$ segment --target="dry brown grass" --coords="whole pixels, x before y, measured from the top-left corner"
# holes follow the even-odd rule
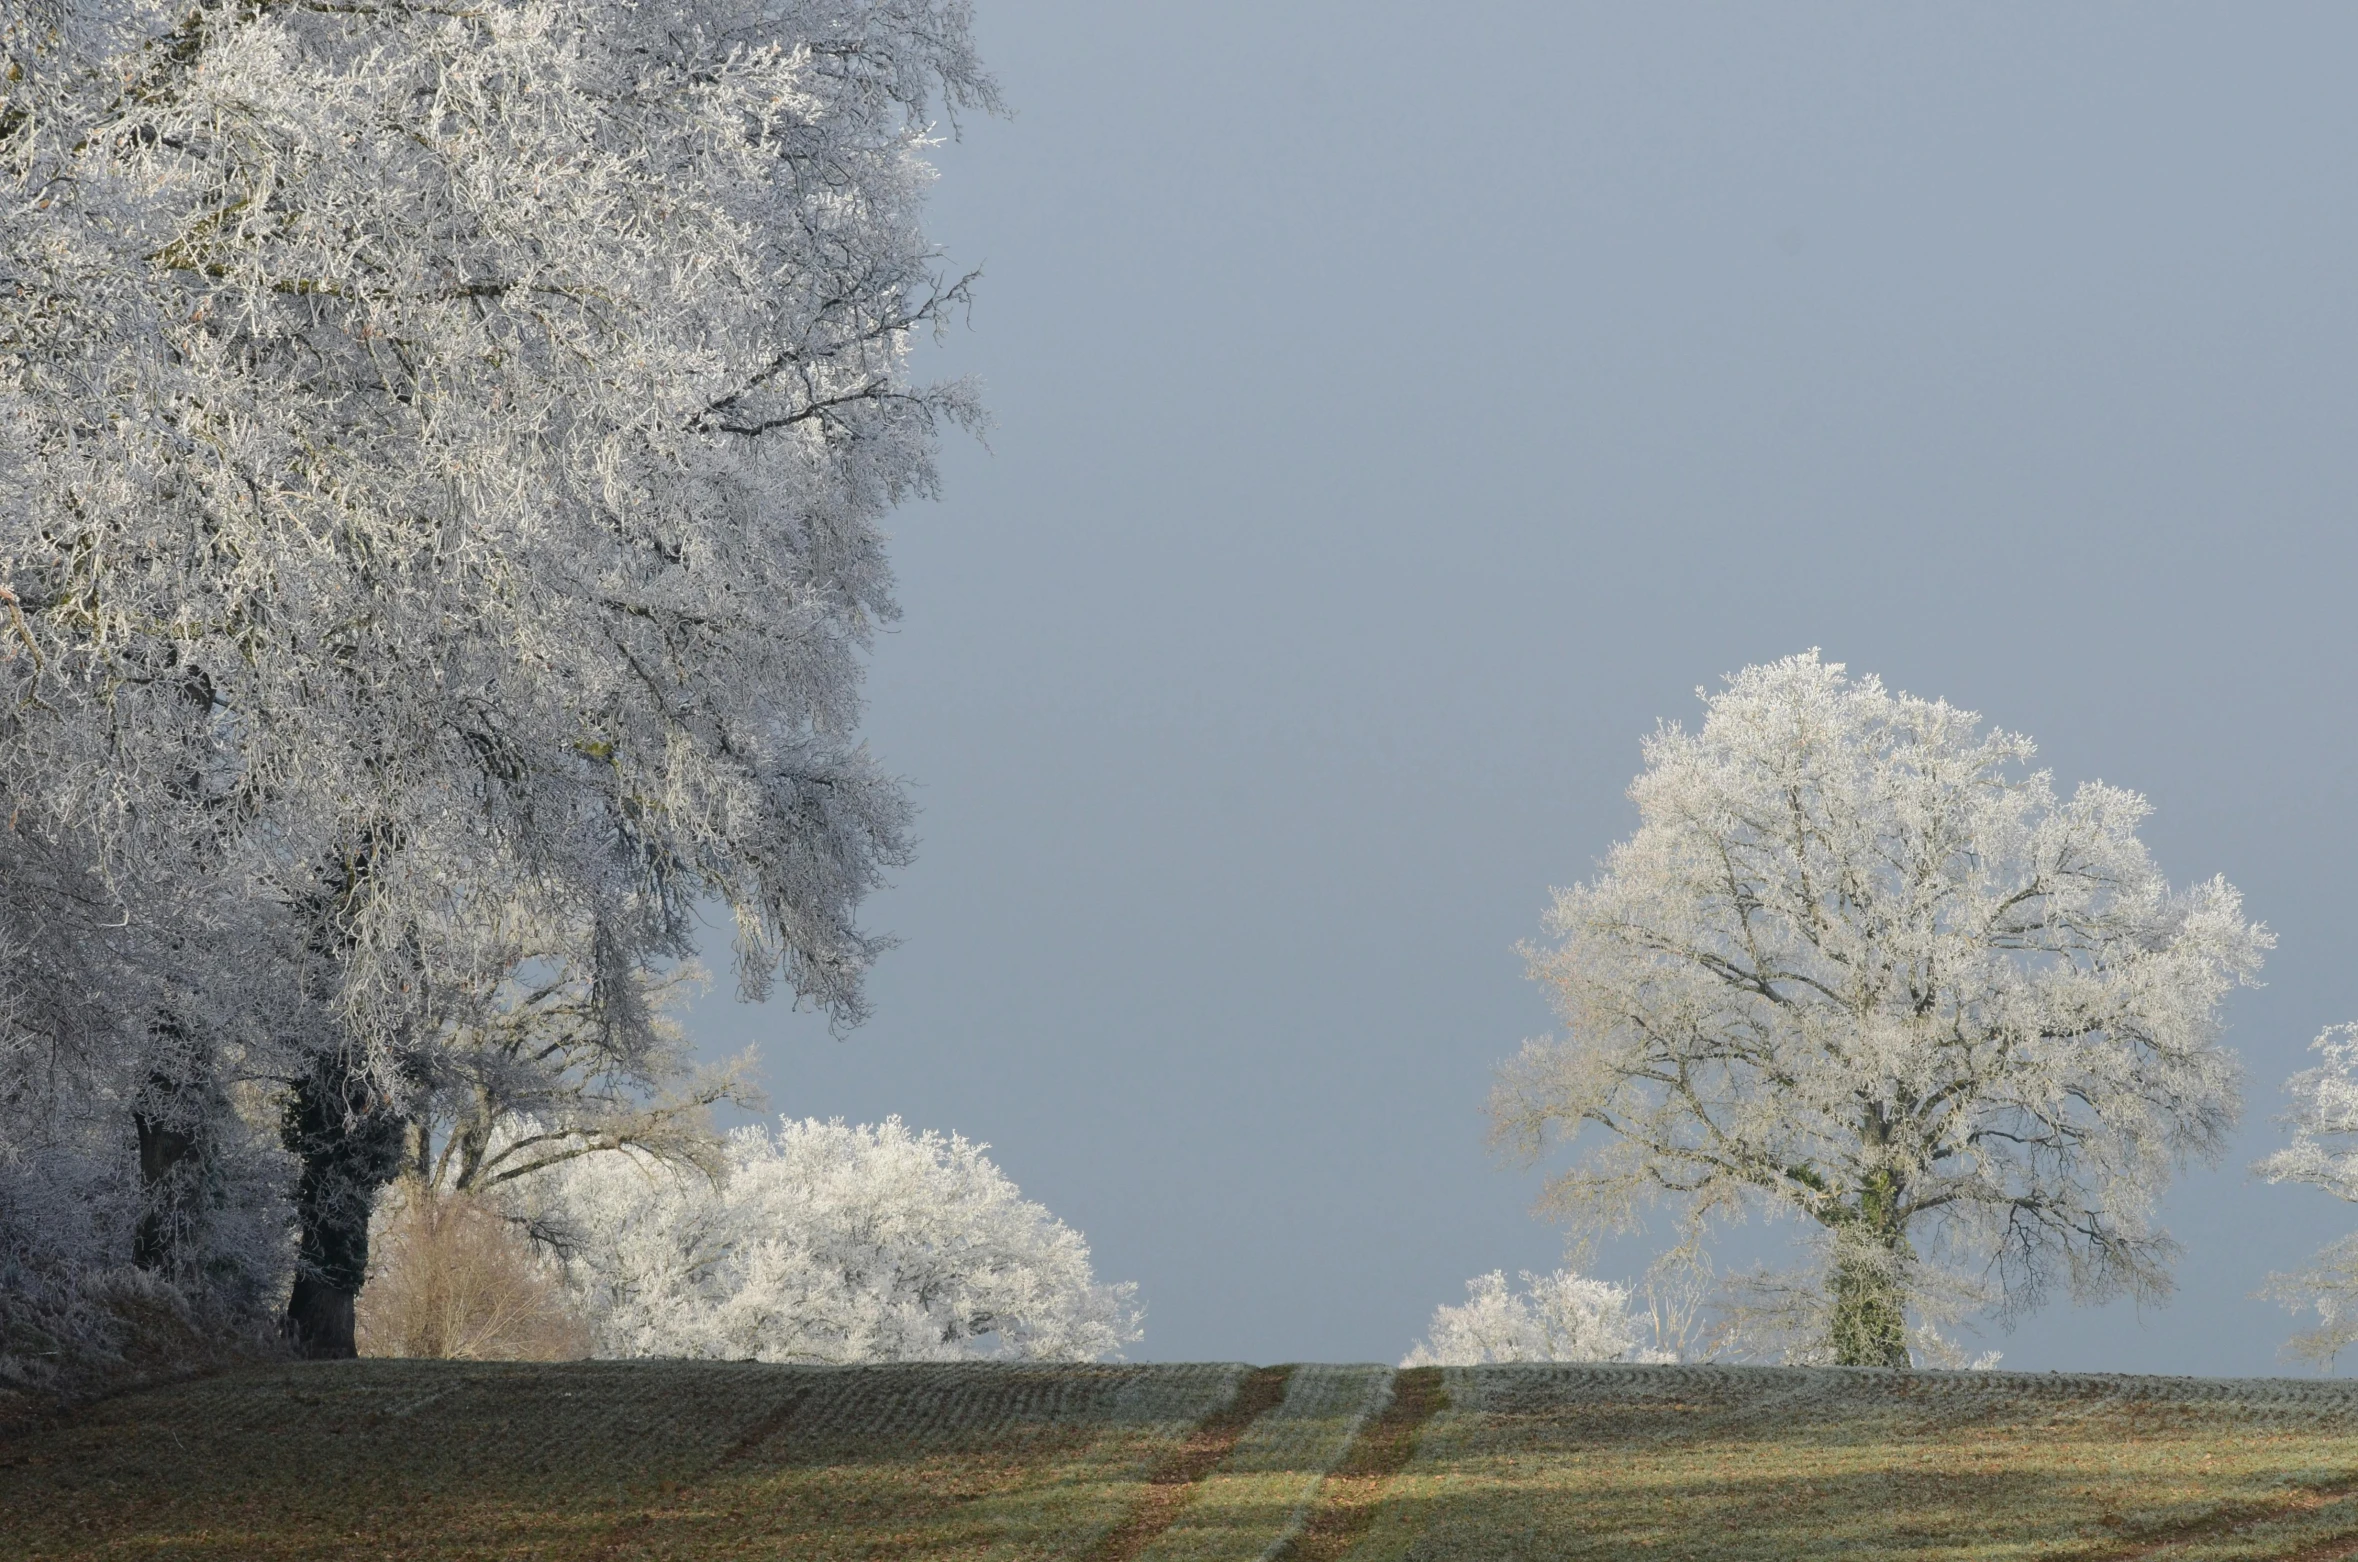
[[[1377,1365],[1306,1364],[1291,1370],[1282,1402],[1245,1429],[1226,1458],[1202,1480],[1162,1533],[1138,1554],[1138,1562],[1226,1562],[1265,1558],[1297,1531],[1313,1509],[1327,1474],[1343,1461],[1389,1395],[1393,1370]]]
[[[516,1225],[494,1208],[467,1194],[435,1193],[411,1183],[375,1237],[370,1276],[355,1309],[361,1355],[454,1360],[561,1361],[587,1356],[590,1343],[588,1327],[573,1311],[550,1263]]]

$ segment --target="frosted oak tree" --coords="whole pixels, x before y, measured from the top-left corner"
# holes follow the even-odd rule
[[[2358,1202],[2358,1026],[2343,1025],[2326,1030],[2313,1044],[2322,1061],[2286,1082],[2294,1104],[2287,1116],[2294,1142],[2252,1168],[2270,1182],[2314,1185],[2344,1200]],[[2292,1354],[2326,1368],[2358,1338],[2358,1235],[2329,1244],[2301,1272],[2271,1276],[2265,1294],[2317,1315],[2317,1327],[2297,1334],[2288,1347]]]
[[[1548,941],[1525,951],[1564,1025],[1504,1068],[1492,1105],[1497,1133],[1533,1152],[1552,1137],[1576,1138],[1577,1162],[1550,1185],[1553,1206],[1587,1230],[1626,1228],[1649,1202],[1671,1200],[1692,1235],[1751,1206],[1800,1217],[1816,1229],[1818,1267],[1784,1294],[1804,1314],[1802,1354],[1849,1364],[1907,1365],[1912,1328],[1955,1306],[1994,1305],[2002,1314],[2036,1305],[2059,1280],[2077,1297],[2166,1295],[2174,1245],[2154,1221],[2154,1200],[2177,1164],[2216,1157],[2237,1112],[2237,1068],[2219,1040],[2222,996],[2255,973],[2271,940],[2222,879],[2173,892],[2135,835],[2149,808],[2138,794],[2093,782],[2060,799],[2024,739],[1943,702],[1893,694],[1809,653],[1738,673],[1706,703],[1701,730],[1659,729],[1631,791],[1641,822],[1589,883],[1557,892]]]
[[[225,886],[253,886],[284,913],[286,949],[318,1014],[291,1037],[289,1140],[301,1157],[304,1258],[288,1323],[314,1350],[347,1352],[373,1191],[393,1172],[420,1058],[525,936],[560,935],[533,956],[585,979],[607,1024],[627,1029],[638,973],[685,952],[693,902],[716,897],[735,913],[739,983],[756,996],[776,980],[849,1022],[878,944],[855,920],[862,895],[906,853],[904,797],[858,742],[860,646],[892,609],[879,520],[895,502],[931,490],[936,429],[975,414],[967,391],[912,381],[908,349],[963,299],[918,226],[930,105],[990,105],[961,0],[494,0],[484,5],[86,2],[12,21],[0,137],[10,187],[0,226],[0,603],[25,653],[4,664],[0,774],[12,815],[118,856],[137,829],[198,830]]]
[[[977,1144],[954,1135],[911,1132],[896,1117],[874,1127],[813,1119],[732,1133],[718,1177],[709,1178],[625,1153],[575,1158],[513,1185],[536,1226],[557,1236],[568,1274],[601,1356],[677,1356],[821,1363],[959,1359],[986,1354],[1018,1360],[1093,1360],[1114,1354],[1141,1337],[1135,1285],[1097,1283],[1084,1238],[1020,1192]]]

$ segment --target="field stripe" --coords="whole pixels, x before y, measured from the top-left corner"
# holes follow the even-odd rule
[[[1413,1558],[1705,1559],[1721,1562],[2358,1562],[2358,1383],[1713,1367],[1487,1367],[1395,1374],[1373,1366],[1260,1371],[1240,1363],[1152,1367],[979,1363],[833,1368],[666,1362],[534,1364],[357,1361],[264,1367],[92,1404],[54,1431],[0,1446],[0,1555],[80,1562],[173,1555],[199,1562],[328,1562],[399,1555],[420,1562],[745,1562],[1257,1562],[1407,1562]]]
[[[1169,1454],[1148,1478],[1148,1494],[1119,1526],[1100,1539],[1087,1555],[1086,1562],[1132,1562],[1166,1530],[1199,1486],[1231,1453],[1253,1423],[1285,1401],[1293,1366],[1258,1369],[1244,1377],[1230,1403],[1205,1418],[1179,1447]]]
[[[2166,1557],[2184,1547],[2219,1541],[2243,1532],[2347,1506],[2358,1493],[2358,1475],[2314,1486],[2277,1502],[2240,1505],[2154,1533],[2126,1538],[2118,1548],[2091,1553],[2079,1548],[2067,1553],[2075,1562],[2138,1562]],[[2336,1562],[2353,1554],[2349,1529],[2355,1518],[2348,1512],[2328,1516],[2323,1522],[2339,1519],[2344,1528],[2331,1536],[2311,1539],[2295,1551],[2274,1553],[2288,1562]]]
[[[1167,1529],[1139,1555],[1139,1562],[1267,1562],[1288,1544],[1302,1527],[1326,1474],[1342,1460],[1387,1395],[1394,1373],[1388,1367],[1307,1365],[1294,1370],[1283,1404],[1249,1429],[1222,1464],[1204,1480]]]
[[[2347,1532],[2309,1545],[2299,1550],[2284,1554],[2281,1562],[2348,1562],[2358,1555],[2358,1537]]]
[[[1135,1389],[1150,1390],[1149,1380],[1224,1380],[1228,1400],[1185,1434],[1186,1418],[1169,1425],[1169,1432],[1212,1443],[1196,1461],[1166,1456],[1147,1479],[1192,1479],[1215,1466],[1255,1417],[1282,1401],[1290,1368],[1256,1372],[1240,1366],[1160,1368],[1012,1367],[994,1363],[962,1363],[933,1369],[898,1367],[757,1369],[802,1378],[802,1383],[733,1419],[744,1428],[726,1446],[707,1452],[699,1470],[660,1483],[651,1500],[601,1525],[583,1558],[583,1562],[620,1562],[624,1558],[739,1555],[729,1537],[710,1532],[716,1511],[741,1524],[739,1507],[774,1478],[773,1456],[793,1467],[808,1450],[835,1445],[826,1462],[848,1457],[843,1471],[855,1479],[893,1461],[875,1457],[879,1440],[906,1456],[924,1450],[933,1455],[1005,1437],[1011,1417],[1039,1429],[1134,1396],[1117,1393],[1108,1402],[1088,1378],[1128,1378]],[[1192,1416],[1212,1395],[1189,1395]],[[1180,1484],[1168,1506],[1183,1504],[1189,1485]],[[876,1390],[898,1388],[885,1406]],[[781,1437],[794,1446],[771,1454]],[[970,1523],[962,1541],[978,1539]],[[733,1483],[744,1495],[725,1498]],[[989,1462],[1011,1469],[1002,1455]]]
[[[626,1543],[639,1539],[687,1500],[689,1494],[704,1487],[724,1471],[753,1453],[781,1431],[810,1395],[808,1387],[790,1390],[778,1403],[756,1418],[700,1472],[662,1487],[658,1501],[614,1521],[589,1553],[590,1562],[602,1562],[617,1555]]]
[[[776,1407],[758,1419],[725,1450],[698,1481],[708,1480],[725,1468],[749,1456],[779,1433],[809,1396],[809,1390],[798,1388],[785,1396]]]
[[[1448,1404],[1441,1367],[1423,1367],[1403,1370],[1394,1376],[1391,1398],[1320,1485],[1315,1506],[1296,1535],[1278,1548],[1271,1562],[1339,1562],[1370,1529],[1387,1486],[1412,1457],[1424,1424]]]

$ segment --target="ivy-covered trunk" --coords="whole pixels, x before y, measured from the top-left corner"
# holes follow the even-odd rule
[[[319,1053],[312,1068],[293,1084],[283,1123],[284,1141],[300,1162],[296,1204],[299,1233],[296,1275],[282,1329],[301,1355],[314,1358],[348,1358],[357,1354],[355,1304],[368,1270],[370,1218],[378,1192],[400,1173],[406,1142],[406,1121],[382,1088],[347,1050]]]
[[[1838,1241],[1833,1278],[1831,1341],[1837,1365],[1905,1368],[1911,1365],[1906,1326],[1906,1292],[1901,1272],[1904,1256],[1872,1242]]]
[[[1849,1217],[1836,1227],[1829,1342],[1837,1365],[1906,1368],[1911,1365],[1907,1326],[1908,1274],[1913,1258],[1905,1230],[1902,1180],[1887,1168],[1866,1177]],[[1888,1142],[1888,1129],[1879,1114],[1869,1118],[1865,1136],[1871,1144]]]

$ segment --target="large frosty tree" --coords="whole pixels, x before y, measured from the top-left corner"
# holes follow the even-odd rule
[[[2271,940],[2222,879],[2171,891],[2135,834],[2149,807],[2139,795],[2095,782],[2057,798],[2029,743],[1942,702],[1897,695],[1809,654],[1743,670],[1706,703],[1701,731],[1658,730],[1631,791],[1641,822],[1590,883],[1557,893],[1549,943],[1526,951],[1565,1024],[1560,1038],[1530,1043],[1504,1072],[1492,1107],[1500,1133],[1534,1152],[1553,1135],[1576,1139],[1577,1161],[1550,1189],[1555,1206],[1589,1230],[1627,1227],[1648,1202],[1672,1200],[1693,1233],[1754,1206],[1801,1217],[1816,1229],[1818,1267],[1754,1297],[1779,1297],[1801,1354],[1848,1364],[1907,1365],[1911,1331],[1960,1306],[2031,1307],[2060,1279],[2076,1297],[2166,1294],[2174,1245],[2154,1221],[2154,1202],[2176,1164],[2217,1156],[2237,1111],[2235,1063],[2218,1041],[2223,994],[2255,972]]]
[[[86,0],[12,27],[0,139],[11,181],[0,240],[0,610],[23,653],[1,666],[0,777],[16,827],[77,844],[101,878],[139,833],[192,836],[190,894],[267,901],[308,997],[307,1018],[246,1006],[207,942],[182,940],[191,982],[219,996],[207,1034],[284,1042],[288,1141],[302,1161],[303,1260],[289,1326],[316,1351],[348,1351],[372,1190],[392,1174],[422,1052],[500,990],[519,958],[587,981],[611,1054],[629,1066],[646,969],[686,952],[692,905],[716,898],[735,914],[740,985],[759,995],[781,974],[795,993],[850,1021],[877,944],[855,921],[861,896],[905,853],[905,800],[858,743],[859,647],[891,606],[879,520],[901,498],[930,490],[938,424],[972,415],[965,391],[912,383],[906,351],[960,300],[918,227],[929,107],[990,104],[960,0],[391,0],[364,6]]]

